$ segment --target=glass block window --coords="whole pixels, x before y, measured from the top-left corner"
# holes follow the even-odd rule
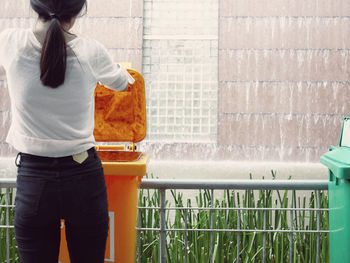
[[[143,73],[146,83],[147,115],[148,121],[147,140],[154,141],[181,142],[215,142],[217,135],[217,104],[218,82],[218,0],[145,0],[144,7]]]

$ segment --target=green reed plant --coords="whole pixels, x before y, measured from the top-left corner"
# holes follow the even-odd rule
[[[260,210],[243,210],[239,213],[235,210],[201,210],[179,209],[174,212],[167,210],[166,229],[185,229],[185,222],[187,222],[187,229],[195,229],[199,231],[167,231],[166,254],[167,262],[183,263],[186,258],[188,263],[208,263],[211,253],[210,248],[211,233],[199,229],[210,229],[210,215],[213,214],[213,229],[237,229],[239,220],[239,228],[247,230],[264,229],[264,222],[267,230],[317,230],[317,212],[312,211]],[[213,257],[215,263],[237,262],[237,239],[239,234],[240,239],[239,254],[240,262],[263,262],[263,249],[264,237],[266,241],[266,262],[280,263],[289,262],[290,258],[290,241],[292,240],[293,253],[292,258],[293,262],[316,262],[316,247],[318,233],[284,233],[272,231],[266,234],[257,232],[217,232],[212,233],[213,245]],[[213,208],[313,208],[318,207],[318,201],[321,208],[328,208],[328,196],[324,191],[317,195],[313,192],[308,196],[297,197],[296,191],[262,190],[258,191],[249,190],[240,191],[225,190],[223,197],[213,200]],[[138,254],[141,262],[159,262],[159,231],[139,231],[139,239]],[[192,199],[184,199],[182,193],[174,190],[169,190],[173,199],[166,206],[184,207],[189,208],[193,207],[208,208],[212,205],[210,190],[200,190],[195,198],[195,205],[192,205]],[[160,222],[160,214],[158,209],[142,209],[139,213],[140,227],[159,228]],[[143,207],[147,206],[160,207],[159,192],[140,189],[139,206]],[[328,234],[320,234],[319,262],[329,262]],[[329,230],[328,212],[320,211],[319,216],[320,230]],[[184,247],[187,234],[187,255]],[[293,217],[291,221],[291,212]]]
[[[18,252],[17,251],[17,247],[14,235],[14,228],[8,229],[4,228],[0,228],[0,263],[7,263],[7,232],[9,235],[9,256],[10,262],[14,263],[19,262]],[[13,226],[14,212],[14,207],[7,208],[5,207],[6,203],[6,192],[1,192],[0,188],[0,226],[7,226],[7,211],[8,209],[9,225]],[[8,200],[7,204],[13,204],[13,197],[14,199],[13,189],[9,189]]]

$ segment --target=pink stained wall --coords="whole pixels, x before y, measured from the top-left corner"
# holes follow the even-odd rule
[[[219,52],[218,128],[217,142],[211,145],[168,143],[144,143],[143,149],[151,153],[154,159],[174,159],[282,161],[318,162],[321,155],[338,142],[343,117],[350,114],[349,62],[350,32],[350,2],[346,0],[219,0]],[[138,70],[142,71],[143,2],[139,0],[112,1],[108,0],[89,1],[89,12],[75,27],[76,32],[98,39],[105,44],[116,61],[129,61]],[[0,30],[9,27],[27,27],[35,24],[35,15],[30,12],[29,0],[2,0],[0,11]],[[0,156],[14,155],[15,151],[4,142],[10,122],[10,106],[4,73],[0,70]]]
[[[321,155],[327,151],[330,145],[336,145],[339,139],[343,117],[350,114],[350,98],[349,77],[350,69],[348,65],[350,41],[350,2],[345,0],[326,1],[316,0],[220,0],[219,23],[219,87],[218,144],[223,149],[231,149],[222,151],[223,159],[318,162]]]

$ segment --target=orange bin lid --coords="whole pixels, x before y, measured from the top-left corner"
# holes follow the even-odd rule
[[[94,136],[96,141],[125,142],[131,142],[136,143],[142,141],[146,135],[146,113],[145,90],[144,80],[141,74],[134,70],[128,69],[128,71],[135,80],[135,83],[129,86],[127,91],[121,92],[116,91],[106,88],[102,85],[98,84],[95,91],[95,121]]]

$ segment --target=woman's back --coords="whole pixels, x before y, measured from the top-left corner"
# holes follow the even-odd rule
[[[95,142],[93,137],[94,119],[94,90],[98,81],[117,90],[124,90],[127,86],[128,81],[124,69],[112,62],[103,46],[94,40],[77,37],[67,43],[68,52],[65,78],[64,83],[57,88],[51,88],[43,85],[40,75],[41,44],[30,29],[11,29],[1,33],[2,48],[0,48],[0,64],[4,65],[6,70],[12,107],[12,122],[7,141],[20,151],[38,155],[53,157],[70,155],[77,153],[94,146]]]

